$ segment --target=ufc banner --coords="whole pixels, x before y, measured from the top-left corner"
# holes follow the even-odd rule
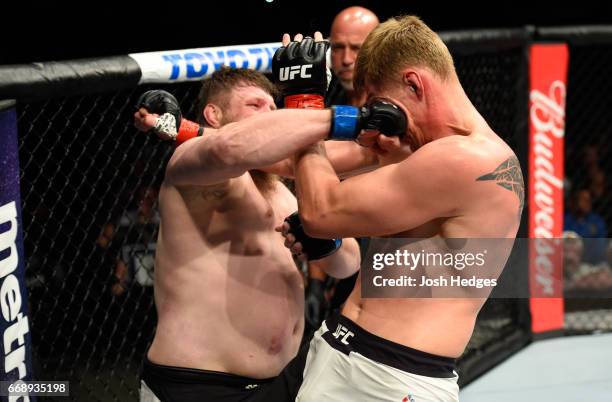
[[[564,147],[565,117],[565,106],[569,52],[566,44],[533,44],[530,50],[529,136],[529,181],[528,185],[529,215],[529,237],[536,240],[530,242],[529,255],[530,286],[531,292],[530,306],[532,319],[532,332],[537,333],[563,329],[563,267],[562,254],[563,209]]]
[[[14,108],[0,101],[0,297],[0,331],[2,335],[1,345],[0,384],[0,401],[34,401],[35,397],[22,393],[18,395],[7,392],[10,385],[12,390],[23,382],[32,380],[32,368],[31,364],[32,354],[29,322],[27,313],[28,309],[28,297],[25,285],[25,274],[21,210],[16,113]]]

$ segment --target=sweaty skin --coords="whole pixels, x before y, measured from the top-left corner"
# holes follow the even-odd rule
[[[465,136],[434,141],[413,154],[411,163],[405,162],[371,177],[360,181],[360,185],[372,186],[376,183],[382,188],[389,185],[390,191],[378,200],[388,206],[386,196],[400,203],[396,206],[377,213],[378,219],[391,218],[391,213],[417,215],[405,219],[407,231],[400,226],[392,225],[376,234],[395,237],[422,238],[438,237],[447,238],[507,238],[516,236],[519,224],[517,217],[520,201],[516,194],[497,185],[496,181],[480,182],[476,178],[493,171],[506,160],[518,164],[512,151],[488,127],[482,126]],[[361,278],[359,277],[342,313],[365,329],[386,339],[423,351],[443,356],[458,357],[462,354],[471,336],[478,313],[486,298],[427,298],[367,299],[361,298]],[[459,158],[464,159],[450,162],[456,169],[438,167],[444,170],[427,178],[447,188],[436,189],[432,188],[420,193],[421,200],[400,200],[402,193],[415,189],[420,189],[429,186],[406,172],[412,169],[436,169],[436,158]],[[500,270],[501,268],[487,266],[487,270]],[[402,173],[407,174],[410,178],[404,181]],[[428,210],[426,203],[436,204]],[[446,211],[438,216],[434,211]],[[402,185],[392,180],[394,176]]]
[[[331,169],[321,145],[311,146],[296,157],[296,180],[300,214],[307,233],[313,236],[353,236],[427,238],[514,238],[518,230],[520,213],[523,206],[523,183],[521,171],[515,154],[489,126],[472,105],[455,77],[444,82],[425,68],[414,67],[403,70],[403,84],[382,87],[366,84],[368,98],[383,97],[401,107],[408,117],[409,125],[404,141],[408,141],[414,152],[403,161],[382,167],[375,171],[340,181]],[[462,354],[472,333],[477,314],[486,298],[370,299],[361,298],[360,278],[341,313],[374,334],[406,346],[442,356],[457,357]],[[510,252],[510,246],[500,251],[498,266],[487,268],[500,271]],[[397,138],[378,136],[377,142],[397,141]]]
[[[212,126],[205,129],[205,136],[189,140],[176,149],[168,165],[159,196],[161,223],[156,252],[155,275],[155,301],[158,314],[158,327],[147,357],[154,363],[171,366],[217,371],[255,378],[268,378],[278,375],[282,369],[296,354],[303,333],[304,301],[303,280],[281,235],[273,229],[298,208],[296,199],[279,180],[260,180],[263,173],[252,170],[262,166],[274,166],[298,150],[290,136],[272,143],[266,133],[270,125],[257,119],[273,113],[275,107],[272,97],[259,87],[244,85],[233,89],[225,109],[217,107],[205,109],[205,113],[212,121]],[[331,256],[315,262],[324,270],[332,268],[341,276],[351,275],[359,266],[358,246],[353,239],[345,239],[342,248]],[[152,126],[143,122],[151,117],[140,110],[139,123],[143,128]]]
[[[303,330],[303,282],[290,253],[283,245],[283,238],[273,230],[275,225],[297,209],[295,198],[279,180],[265,195],[259,191],[249,173],[232,180],[232,185],[204,187],[163,185],[160,195],[160,208],[162,223],[156,254],[155,298],[159,319],[155,340],[149,352],[149,358],[154,362],[167,365],[196,368],[232,373],[245,376],[267,378],[275,375],[296,353]]]

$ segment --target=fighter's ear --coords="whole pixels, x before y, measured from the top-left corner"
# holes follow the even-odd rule
[[[414,70],[408,69],[403,72],[402,77],[402,81],[405,86],[406,90],[420,98],[423,96],[423,83],[420,75]]]
[[[207,124],[213,128],[217,128],[221,127],[222,115],[223,114],[220,108],[216,105],[212,103],[207,103],[202,112],[205,120]]]

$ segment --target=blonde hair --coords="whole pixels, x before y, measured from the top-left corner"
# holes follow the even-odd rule
[[[433,31],[418,17],[409,15],[389,19],[374,29],[369,35],[361,47],[356,62],[354,84],[356,88],[362,89],[366,81],[376,85],[393,80],[398,71],[408,66],[421,66],[429,69],[440,77],[445,80],[455,75],[455,70],[453,60],[448,49],[439,36]]]

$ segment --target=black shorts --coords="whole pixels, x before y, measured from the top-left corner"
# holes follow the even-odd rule
[[[297,355],[277,377],[266,379],[254,379],[226,373],[219,372],[159,365],[152,362],[145,357],[141,379],[161,402],[236,402],[293,402],[301,385],[304,367],[309,346],[307,342],[299,351]],[[145,400],[142,394],[141,389],[141,400]]]

